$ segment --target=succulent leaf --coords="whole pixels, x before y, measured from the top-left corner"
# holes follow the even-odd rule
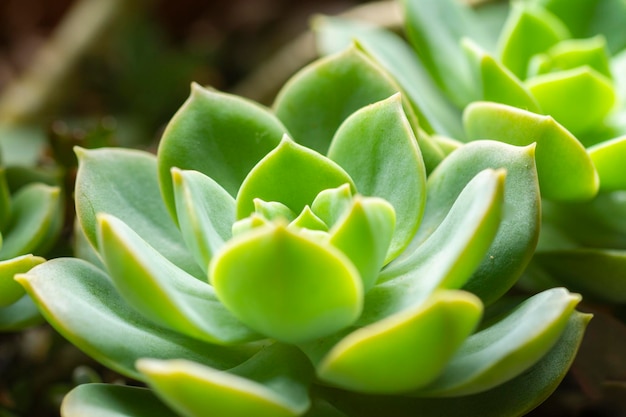
[[[352,47],[337,54],[321,59],[297,73],[280,91],[273,105],[276,114],[289,130],[290,134],[298,143],[322,154],[326,153],[336,130],[347,117],[360,108],[387,98],[398,91],[396,84],[364,54]],[[305,110],[313,108],[326,110],[312,113]]]
[[[25,293],[23,287],[16,282],[13,278],[17,274],[28,272],[33,267],[46,261],[45,259],[40,257],[31,255],[29,254],[16,257],[8,260],[0,261],[0,308],[5,307],[19,300]]]
[[[205,279],[205,275],[188,249],[178,229],[167,211],[162,199],[155,173],[157,169],[156,158],[146,152],[124,149],[103,148],[95,150],[88,150],[77,148],[76,152],[79,158],[79,168],[76,180],[75,193],[77,218],[86,237],[92,246],[98,249],[97,226],[98,222],[96,216],[99,212],[113,215],[123,221],[152,246],[176,265],[200,279]]]
[[[599,185],[598,176],[591,159],[582,144],[566,129],[550,116],[545,116],[502,104],[485,102],[476,102],[469,105],[464,112],[464,122],[467,134],[471,140],[486,139],[496,140],[513,145],[520,146],[536,143],[535,158],[541,194],[545,198],[564,201],[573,200],[588,200],[597,193]]]
[[[308,362],[301,352],[283,345],[274,345],[264,349],[255,356],[235,369],[225,372],[185,360],[167,360],[141,359],[136,366],[145,374],[148,383],[165,402],[184,416],[195,417],[202,417],[208,414],[217,417],[247,417],[252,415],[262,417],[295,417],[303,414],[311,406],[307,391],[312,373]]]
[[[210,178],[197,171],[183,171],[173,167],[172,174],[178,224],[183,238],[198,264],[206,273],[209,263],[214,255],[232,235],[232,226],[235,220],[235,200],[218,184]]]
[[[210,270],[211,281],[219,298],[234,315],[251,328],[270,337],[290,343],[297,343],[325,336],[351,324],[357,319],[362,310],[363,286],[358,272],[346,256],[328,243],[324,244],[292,231],[283,224],[271,224],[241,235],[231,241],[213,261]]]
[[[188,336],[200,339],[210,343],[229,344],[253,339],[256,334],[238,321],[219,301],[212,287],[207,283],[199,281],[171,263],[120,220],[110,215],[100,214],[98,218],[99,224],[99,242],[100,252],[115,287],[127,303],[147,318]]]
[[[300,213],[306,205],[310,204],[321,191],[348,183],[354,192],[354,184],[351,178],[339,165],[320,154],[296,143],[285,136],[279,145],[262,159],[250,172],[242,184],[236,199],[236,213],[238,219],[245,218],[255,211],[254,200],[258,198],[268,202],[276,201],[286,205],[293,213]]]
[[[316,196],[311,205],[311,209],[315,215],[319,217],[328,227],[332,227],[349,210],[352,204],[353,194],[352,190],[349,184],[344,184],[338,187],[323,190]]]
[[[59,187],[54,187],[39,183],[33,183],[23,187],[14,194],[12,200],[12,214],[3,233],[2,247],[0,249],[0,259],[8,259],[30,253],[40,253],[45,251],[53,244],[56,237],[60,232],[63,217],[62,200]]]
[[[449,363],[441,376],[417,395],[436,396],[456,396],[473,394],[491,389],[519,375],[539,361],[553,346],[560,337],[575,307],[581,299],[581,295],[569,293],[565,288],[555,288],[535,295],[520,305],[506,317],[487,328],[467,338]]]
[[[380,197],[391,203],[395,211],[397,225],[385,261],[395,258],[408,244],[418,228],[426,198],[426,172],[416,140],[408,120],[403,112],[400,95],[398,94],[387,99],[363,108],[351,115],[338,129],[328,152],[328,157],[343,167],[353,180],[359,193],[366,196]]]
[[[6,168],[0,168],[0,231],[4,231],[8,222],[11,216],[11,199],[9,187],[6,176]]]
[[[147,357],[159,359],[178,358],[191,360],[219,369],[227,369],[242,363],[254,353],[254,349],[245,346],[228,348],[209,344],[171,331],[146,319],[125,303],[103,271],[84,261],[72,258],[58,258],[37,266],[25,274],[15,277],[40,308],[47,321],[69,341],[98,361],[124,375],[141,380],[142,376],[135,368],[136,359]]]
[[[621,137],[606,141],[588,148],[588,152],[593,162],[598,173],[600,183],[599,188],[600,192],[610,192],[620,190],[626,190],[626,165],[624,161],[626,157],[626,136]]]
[[[487,168],[496,169],[503,168],[507,171],[504,189],[504,203],[501,222],[496,235],[485,257],[466,284],[465,289],[478,295],[485,304],[490,304],[507,291],[516,281],[530,260],[538,239],[540,214],[540,199],[534,157],[534,146],[521,148],[494,141],[475,141],[461,147],[449,155],[428,178],[428,196],[424,216],[418,232],[409,247],[394,263],[400,264],[413,253],[440,224],[465,186],[479,172]]]
[[[275,147],[287,130],[277,118],[267,109],[243,98],[203,88],[194,82],[189,99],[174,116],[163,133],[158,150],[158,164],[159,182],[165,203],[170,214],[175,218],[175,199],[170,171],[172,167],[189,170],[196,170],[210,177],[230,194],[235,197],[242,181],[250,170],[261,158]]]
[[[127,386],[115,384],[90,383],[79,385],[73,389],[64,397],[61,409],[61,415],[65,417],[143,417],[148,416],[171,417],[180,417],[155,396],[152,390],[146,388]]]

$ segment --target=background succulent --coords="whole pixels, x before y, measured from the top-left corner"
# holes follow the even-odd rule
[[[265,415],[269,416],[322,415],[406,415],[521,415],[536,406],[556,388],[572,361],[589,317],[574,310],[581,297],[562,288],[549,289],[522,302],[504,296],[519,278],[533,254],[539,233],[540,199],[534,145],[515,146],[485,139],[460,147],[442,161],[429,137],[419,127],[412,103],[399,94],[395,82],[363,53],[353,47],[306,67],[287,83],[277,98],[272,111],[244,99],[194,85],[190,97],[166,128],[157,155],[126,149],[77,150],[79,169],[76,185],[76,207],[80,234],[87,242],[76,250],[82,258],[53,259],[17,277],[54,328],[92,357],[124,375],[145,382],[151,389],[97,384],[80,385],[66,397],[62,415]]]

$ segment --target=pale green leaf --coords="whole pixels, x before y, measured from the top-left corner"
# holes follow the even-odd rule
[[[236,198],[236,212],[238,220],[247,217],[255,211],[254,199],[258,198],[268,202],[274,201],[284,204],[295,213],[300,213],[306,205],[310,205],[318,194],[325,189],[333,188],[348,183],[354,191],[354,183],[348,174],[337,164],[319,153],[298,144],[285,136],[279,145],[262,159],[249,173],[242,185]]]
[[[598,173],[600,183],[599,188],[601,192],[608,192],[620,190],[626,190],[626,156],[626,136],[622,136],[596,145],[589,148],[588,151]]]
[[[328,157],[339,164],[352,178],[359,193],[363,195],[383,198],[393,206],[396,216],[396,227],[386,261],[395,258],[408,244],[418,228],[426,198],[426,170],[416,140],[408,120],[403,112],[400,95],[399,94],[359,110],[349,117],[338,129],[328,152]]]
[[[472,140],[491,139],[518,146],[536,144],[535,153],[536,168],[542,197],[554,200],[567,201],[586,200],[592,198],[597,192],[599,184],[597,173],[589,156],[582,144],[566,129],[552,118],[502,104],[485,102],[476,102],[468,106],[464,113],[464,122],[468,138]]]
[[[47,321],[70,342],[104,365],[124,375],[137,379],[143,378],[135,368],[135,360],[144,357],[161,359],[178,358],[192,360],[219,369],[231,368],[246,360],[254,351],[244,346],[240,348],[227,348],[213,345],[176,333],[157,325],[140,315],[121,298],[104,272],[85,261],[72,258],[57,258],[35,267],[25,274],[16,277],[39,307]]]
[[[212,178],[231,195],[235,196],[241,183],[249,171],[260,159],[277,145],[287,130],[269,110],[243,98],[207,89],[193,83],[190,97],[169,122],[160,142],[158,152],[158,169],[159,181],[166,205],[171,215],[175,218],[175,201],[170,170],[173,166],[181,169],[198,171]]]
[[[77,218],[88,241],[96,248],[98,247],[96,214],[101,213],[110,214],[122,220],[159,252],[175,264],[195,276],[204,280],[206,276],[196,262],[183,240],[179,230],[169,215],[161,197],[157,176],[156,158],[152,155],[141,151],[125,149],[103,148],[92,150],[77,148],[76,152],[79,158],[79,169],[77,175],[75,193]]]
[[[234,315],[251,328],[278,340],[295,343],[325,336],[352,324],[358,317],[362,309],[363,287],[357,270],[344,254],[327,243],[323,244],[295,233],[282,224],[272,224],[241,235],[230,241],[212,262],[210,270],[211,281],[219,298]]]
[[[46,260],[40,257],[31,255],[28,255],[24,255],[14,258],[8,260],[0,261],[0,307],[5,307],[17,301],[25,294],[23,288],[14,279],[14,275],[27,272],[33,267],[44,262]]]
[[[122,221],[110,215],[98,215],[99,227],[98,231],[100,252],[115,287],[128,304],[146,317],[173,330],[211,343],[228,344],[253,339],[255,334],[237,320],[218,300],[212,287],[206,282],[201,282],[174,265],[155,250]]]

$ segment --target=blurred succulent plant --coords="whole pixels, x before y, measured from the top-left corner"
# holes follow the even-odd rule
[[[245,99],[194,85],[190,97],[166,128],[156,156],[142,151],[110,148],[77,151],[76,208],[80,234],[89,244],[76,250],[83,258],[57,258],[17,277],[50,322],[65,337],[100,362],[129,377],[145,382],[150,389],[94,383],[79,386],[64,399],[63,416],[105,415],[216,416],[521,415],[538,405],[556,388],[572,361],[590,316],[574,311],[581,297],[562,288],[548,289],[520,303],[505,296],[527,265],[536,247],[540,218],[540,198],[533,145],[517,146],[486,140],[462,146],[441,162],[431,153],[431,172],[428,178],[425,160],[433,140],[419,128],[411,103],[398,94],[398,86],[362,52],[353,47],[305,67],[284,86],[271,111]]]
[[[26,272],[32,267],[46,261],[41,257],[53,248],[62,228],[64,216],[64,202],[59,187],[32,180],[32,176],[38,177],[24,167],[15,167],[11,171],[13,175],[13,181],[8,181],[7,168],[1,167],[0,173],[0,331],[15,331],[43,321],[38,309],[24,290],[13,278],[17,274]]]
[[[320,17],[314,22],[321,53],[332,53],[354,40],[397,80],[419,115],[422,128],[431,135],[433,150],[444,154],[468,141],[491,139],[515,145],[536,144],[536,161],[543,202],[543,226],[536,257],[524,283],[535,287],[562,285],[601,301],[622,304],[626,302],[624,237],[626,230],[622,220],[626,211],[626,70],[626,4],[619,0],[580,1],[534,0],[491,2],[472,8],[459,1],[401,0],[407,41],[392,32],[353,21],[330,17]]]

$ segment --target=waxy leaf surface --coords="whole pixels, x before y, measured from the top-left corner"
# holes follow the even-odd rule
[[[2,261],[0,261],[0,308],[5,307],[19,300],[25,293],[23,287],[13,279],[16,274],[24,273],[29,271],[33,267],[44,262],[46,260],[40,257],[31,255],[29,254]]]
[[[205,343],[165,329],[140,315],[121,298],[103,271],[84,261],[71,258],[59,258],[47,262],[32,269],[27,273],[16,277],[40,307],[47,321],[68,340],[83,351],[106,366],[124,375],[141,380],[142,376],[135,368],[135,360],[145,357],[163,359],[176,358],[187,359],[219,369],[226,369],[238,365],[253,354],[246,347],[236,348],[225,348]]]
[[[418,228],[426,198],[426,172],[416,140],[408,120],[403,111],[399,94],[390,98],[361,109],[348,118],[339,128],[328,152],[328,157],[343,167],[353,180],[359,193],[363,195],[380,197],[392,204],[396,215],[396,227],[386,261],[394,258],[406,247]]]
[[[99,246],[102,257],[113,283],[123,298],[135,309],[154,322],[163,324],[180,333],[212,343],[226,344],[254,339],[255,334],[236,319],[218,300],[213,289],[208,283],[199,281],[171,263],[120,220],[110,215],[99,215]]]
[[[625,136],[606,141],[594,146],[590,147],[588,151],[598,173],[600,184],[599,188],[601,192],[610,192],[620,190],[626,190],[626,164],[623,162],[626,161],[626,135]]]
[[[268,110],[257,104],[239,97],[203,88],[193,83],[190,97],[169,123],[160,142],[158,153],[158,165],[159,181],[167,207],[171,215],[175,218],[175,201],[170,170],[174,167],[202,172],[214,180],[231,195],[235,196],[241,183],[254,165],[278,144],[281,138],[287,131],[278,119]]]

